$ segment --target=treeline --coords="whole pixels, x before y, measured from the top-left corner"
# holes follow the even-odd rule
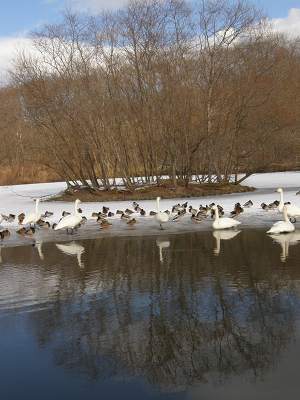
[[[20,53],[12,72],[12,86],[10,90],[18,133],[12,142],[9,134],[8,148],[22,150],[22,157],[33,164],[46,166],[71,185],[81,184],[95,188],[102,187],[108,190],[116,186],[116,177],[120,177],[127,188],[155,183],[160,184],[163,178],[168,178],[172,185],[187,184],[193,180],[200,182],[228,182],[234,174],[269,170],[274,163],[292,166],[297,162],[300,122],[300,42],[276,35],[253,5],[241,0],[201,0],[191,3],[181,0],[149,0],[132,2],[120,10],[91,17],[67,13],[60,24],[47,25],[33,35],[35,52],[30,55]]]

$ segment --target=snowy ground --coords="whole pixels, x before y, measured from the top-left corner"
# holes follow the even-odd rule
[[[250,199],[254,202],[254,206],[243,213],[239,218],[242,223],[241,227],[268,227],[282,216],[276,211],[263,211],[260,206],[261,202],[269,203],[280,197],[275,191],[276,187],[282,187],[284,191],[284,200],[300,206],[300,197],[295,194],[300,187],[300,172],[286,172],[280,173],[254,174],[242,183],[258,188],[255,192],[225,195],[217,197],[213,196],[188,199],[161,200],[161,210],[171,209],[172,205],[188,200],[189,204],[196,208],[201,204],[205,205],[214,202],[222,205],[226,213],[230,212],[237,201],[242,204]],[[137,214],[138,222],[134,227],[130,227],[117,216],[112,218],[113,226],[108,230],[99,230],[98,224],[90,218],[92,211],[101,211],[103,205],[108,206],[114,212],[118,209],[132,208],[130,202],[116,201],[112,202],[94,203],[82,203],[83,214],[89,219],[86,225],[71,237],[63,232],[44,229],[40,229],[33,238],[20,239],[14,232],[18,227],[17,222],[11,224],[3,223],[2,227],[9,227],[12,233],[10,238],[2,242],[2,245],[11,245],[29,243],[35,241],[59,241],[106,236],[151,235],[156,235],[160,233],[153,217],[142,217]],[[22,212],[28,213],[34,209],[34,198],[56,194],[65,188],[65,183],[48,183],[46,184],[38,184],[7,186],[0,187],[0,213],[7,214],[12,213],[17,215]],[[194,224],[188,215],[178,222],[169,222],[166,227],[167,234],[174,234],[180,232],[203,230],[211,230],[211,220],[209,219],[200,224]],[[47,210],[55,213],[49,220],[50,223],[57,222],[60,218],[63,210],[73,212],[73,203],[44,201],[40,203],[40,209],[42,213]],[[155,210],[155,200],[140,201],[140,206],[146,210],[147,214],[151,210]],[[296,225],[300,228],[300,221]]]

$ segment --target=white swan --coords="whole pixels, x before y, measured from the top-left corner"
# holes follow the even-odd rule
[[[213,251],[216,256],[220,254],[221,246],[220,248],[221,240],[231,240],[241,232],[240,230],[227,230],[225,231],[217,230],[213,232],[213,235],[216,240],[216,246]]]
[[[81,245],[80,245],[73,241],[74,242],[72,242],[65,244],[56,244],[56,247],[65,254],[68,255],[73,256],[77,256],[77,261],[80,268],[84,268],[84,264],[81,257],[84,252],[85,252],[85,248]]]
[[[299,217],[300,215],[300,207],[294,206],[296,205],[286,204],[287,212],[288,217],[292,217],[295,221],[293,222],[296,222],[296,217]],[[284,205],[283,194],[283,189],[278,187],[277,192],[280,193],[280,202],[278,206],[278,210],[281,212],[283,212]]]
[[[159,253],[160,263],[163,263],[163,249],[165,249],[169,247],[170,246],[170,242],[169,240],[165,240],[157,239],[156,241],[156,245],[157,245],[159,249]]]
[[[289,221],[288,214],[288,207],[289,206],[285,205],[283,207],[283,213],[284,219],[283,221],[279,221],[273,224],[273,226],[266,232],[269,234],[276,234],[293,232],[295,230],[295,226]]]
[[[38,206],[40,201],[40,199],[36,199],[35,202],[36,202],[35,211],[27,215],[25,215],[25,217],[22,223],[24,225],[30,224],[34,224],[41,219],[41,214],[38,210]]]
[[[212,225],[213,228],[217,230],[222,229],[227,229],[236,227],[241,224],[241,222],[236,220],[235,219],[226,217],[222,218],[219,217],[219,211],[217,206],[213,206],[212,208],[215,212],[215,219]]]
[[[78,211],[78,205],[80,202],[80,200],[78,198],[75,202],[74,214],[68,215],[62,218],[55,227],[54,230],[67,229],[67,232],[70,228],[72,231],[73,233],[74,228],[78,226],[82,220],[82,216],[81,215]]]
[[[160,225],[160,228],[163,229],[162,224],[168,222],[169,218],[169,215],[167,213],[163,212],[161,212],[159,207],[160,197],[157,197],[156,201],[157,203],[157,214],[155,216],[156,219]]]

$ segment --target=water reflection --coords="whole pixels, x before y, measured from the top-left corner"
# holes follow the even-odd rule
[[[219,255],[220,254],[221,246],[221,240],[230,240],[237,236],[241,231],[235,230],[214,230],[213,233],[213,235],[216,240],[216,246],[213,251],[215,255]]]
[[[84,264],[82,261],[82,255],[85,251],[84,247],[74,241],[73,242],[62,244],[56,244],[56,247],[65,254],[72,256],[76,256],[77,258],[78,265],[80,268],[84,268]]]
[[[299,230],[294,232],[285,234],[277,235],[270,235],[274,242],[278,243],[281,247],[282,251],[280,257],[280,258],[282,262],[286,262],[287,259],[289,255],[289,246],[292,245],[297,245],[300,240],[300,234]]]
[[[34,245],[37,250],[40,260],[44,260],[44,255],[42,249],[42,247],[43,243],[41,242],[35,242],[35,244]]]
[[[163,249],[166,249],[170,247],[170,241],[168,240],[160,239],[160,238],[156,240],[156,245],[158,246],[159,250],[159,255],[160,263],[163,263]]]
[[[27,314],[24,328],[30,331],[38,344],[51,350],[57,366],[99,381],[110,379],[125,379],[129,376],[142,377],[152,385],[170,391],[178,391],[199,383],[221,383],[238,376],[248,379],[262,378],[277,365],[288,344],[294,339],[297,328],[300,286],[300,271],[296,266],[300,251],[300,247],[295,247],[296,258],[287,259],[284,268],[278,267],[280,249],[262,232],[256,231],[213,234],[205,232],[171,236],[162,240],[150,237],[138,238],[111,238],[62,244],[43,244],[44,259],[40,259],[35,252],[30,253],[27,248],[3,249],[4,268],[0,269],[0,315],[10,309],[7,305],[17,293],[21,300],[15,300],[14,309],[9,311],[11,316],[23,306],[23,299],[31,297],[31,312]],[[83,251],[85,270],[79,270],[76,264],[83,266],[82,257]],[[15,287],[9,292],[4,291],[9,287]],[[220,240],[224,241],[220,253]],[[75,257],[62,258],[62,254]],[[169,268],[163,266],[167,260]],[[43,298],[43,308],[39,307]]]

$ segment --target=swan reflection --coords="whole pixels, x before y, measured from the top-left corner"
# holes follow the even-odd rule
[[[35,242],[34,246],[37,250],[39,256],[41,260],[44,260],[44,255],[42,249],[42,247],[43,243],[41,242]]]
[[[216,240],[216,246],[213,251],[215,253],[213,254],[217,256],[220,254],[220,250],[221,240],[230,240],[237,236],[241,231],[233,230],[214,230],[213,233],[213,235]]]
[[[56,247],[62,252],[67,255],[73,256],[77,256],[77,261],[80,268],[84,268],[84,264],[82,261],[82,255],[85,251],[85,248],[81,245],[77,243],[74,241],[72,241],[72,242],[64,244],[56,244]]]
[[[169,240],[157,239],[156,242],[156,244],[159,249],[159,253],[160,263],[163,263],[163,249],[169,248],[170,244],[170,242]]]
[[[300,240],[300,231],[296,231],[286,234],[274,235],[270,235],[273,241],[281,245],[282,251],[280,257],[280,258],[282,262],[286,262],[287,259],[289,255],[289,246],[292,245],[297,245]]]

